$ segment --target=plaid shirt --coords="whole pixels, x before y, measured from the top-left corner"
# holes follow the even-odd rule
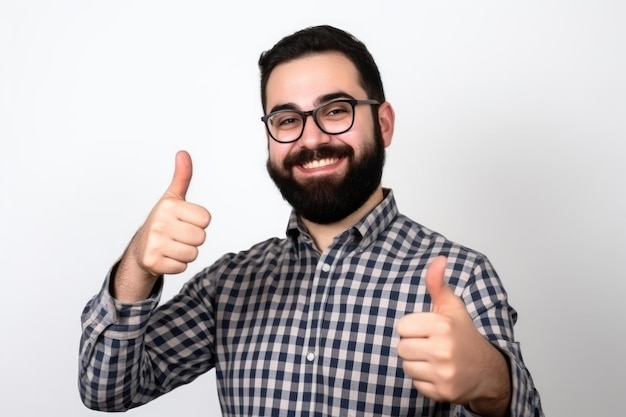
[[[85,405],[102,410],[123,410],[143,404],[215,367],[219,398],[224,416],[475,416],[463,406],[436,402],[419,394],[403,371],[395,349],[400,338],[395,331],[396,321],[408,313],[431,310],[431,302],[423,281],[428,263],[438,255],[448,256],[447,283],[464,302],[479,331],[508,356],[512,375],[512,416],[543,416],[540,400],[513,336],[516,314],[494,269],[484,255],[452,242],[400,214],[390,189],[382,203],[355,225],[337,237],[328,249],[321,254],[295,214],[291,214],[286,239],[271,238],[239,254],[228,254],[190,279],[173,299],[159,307],[159,285],[150,299],[134,304],[120,304],[108,292],[111,271],[100,293],[90,300],[83,313],[78,386]]]

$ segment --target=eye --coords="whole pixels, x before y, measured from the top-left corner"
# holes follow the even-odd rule
[[[351,105],[346,102],[341,101],[339,102],[334,102],[329,104],[322,108],[320,112],[323,118],[330,119],[339,119],[344,117],[347,115],[351,114],[352,110]]]
[[[300,125],[302,118],[298,113],[290,112],[279,112],[270,118],[271,125],[278,129],[291,129],[296,127]]]

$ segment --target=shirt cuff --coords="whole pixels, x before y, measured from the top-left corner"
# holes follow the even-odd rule
[[[505,354],[506,359],[508,360],[511,377],[511,400],[509,410],[509,415],[514,416],[535,416],[544,415],[540,411],[539,397],[529,373],[521,359],[520,347],[518,342],[508,343],[507,349],[500,347],[501,352]]]
[[[123,303],[115,299],[112,295],[110,289],[118,264],[115,264],[108,273],[100,291],[90,302],[85,310],[83,322],[85,327],[92,327],[91,338],[95,339],[105,332],[107,337],[122,340],[132,339],[145,330],[152,312],[157,306],[160,300],[163,287],[163,276],[159,277],[148,299],[133,303]]]

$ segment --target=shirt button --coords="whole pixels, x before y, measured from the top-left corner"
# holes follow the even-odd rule
[[[315,358],[315,353],[313,352],[308,352],[306,356],[306,360],[309,362],[313,362]]]
[[[329,272],[331,268],[331,266],[329,264],[325,263],[322,266],[322,271],[327,272]]]

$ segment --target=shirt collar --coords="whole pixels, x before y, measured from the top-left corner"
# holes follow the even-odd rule
[[[399,212],[393,193],[392,189],[383,188],[384,199],[374,209],[358,221],[355,225],[350,228],[350,232],[357,238],[360,239],[360,246],[366,247],[378,238],[381,233],[386,229],[397,216]],[[287,227],[286,234],[295,239],[301,235],[308,236],[308,231],[294,210],[292,209]]]

